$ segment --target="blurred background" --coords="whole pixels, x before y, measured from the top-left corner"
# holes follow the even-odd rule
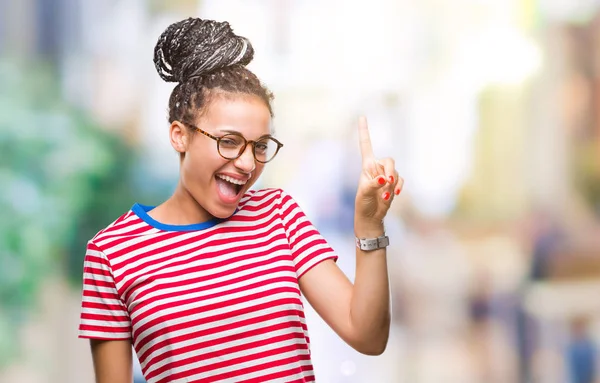
[[[250,66],[275,93],[275,129],[285,147],[256,185],[282,187],[293,195],[340,255],[339,264],[350,277],[354,276],[353,201],[360,164],[355,121],[360,113],[368,116],[376,155],[393,156],[406,185],[385,222],[392,242],[388,253],[393,299],[393,327],[387,351],[380,357],[361,356],[348,347],[307,307],[317,382],[416,383],[600,383],[598,349],[600,333],[600,0],[101,0],[0,0],[0,383],[92,382],[93,370],[87,341],[77,339],[83,258],[86,241],[137,202],[156,205],[169,196],[178,178],[178,158],[167,141],[167,100],[173,85],[161,81],[152,64],[153,49],[158,36],[171,23],[191,15],[229,21],[236,32],[251,39],[257,53]],[[144,382],[136,369],[136,383]]]

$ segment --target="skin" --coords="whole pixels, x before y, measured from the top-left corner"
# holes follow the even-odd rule
[[[368,252],[356,249],[356,273],[354,286],[332,260],[321,262],[303,275],[299,281],[301,291],[311,305],[331,328],[347,343],[359,352],[368,355],[379,355],[385,350],[389,336],[390,318],[389,283],[385,248]],[[217,153],[215,141],[200,134],[191,135],[189,129],[175,120],[170,127],[170,142],[174,149],[183,154],[180,169],[180,180],[174,193],[170,198],[149,213],[157,221],[168,224],[183,225],[207,221],[215,217],[224,218],[232,216],[238,203],[223,203],[216,193],[215,175],[220,173],[248,181],[239,195],[250,188],[262,173],[264,165],[254,161],[251,146],[236,160],[225,160]],[[373,152],[366,119],[361,118],[358,125],[362,162],[362,171],[357,188],[354,227],[356,236],[360,238],[374,238],[384,234],[383,220],[395,196],[400,193],[403,183],[396,170],[393,159],[376,160]],[[251,140],[270,133],[271,119],[267,106],[256,96],[241,96],[215,99],[203,115],[195,121],[196,126],[216,136],[223,135],[225,130],[234,130]],[[132,368],[131,341],[105,341],[91,340],[91,346],[97,383],[119,383],[132,381]]]

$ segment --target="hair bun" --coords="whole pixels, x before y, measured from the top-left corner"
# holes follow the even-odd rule
[[[234,34],[228,22],[219,22],[212,20],[205,20],[197,18],[189,18],[170,25],[160,36],[154,50],[154,62],[158,73],[163,80],[170,82],[186,82],[192,78],[201,76],[221,68],[234,65],[247,65],[253,59],[254,51],[250,41],[244,37]]]

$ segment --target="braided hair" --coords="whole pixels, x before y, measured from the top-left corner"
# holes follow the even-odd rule
[[[193,121],[210,102],[212,97],[229,93],[256,95],[263,101],[273,117],[271,102],[274,96],[246,66],[253,59],[254,49],[248,39],[234,34],[228,22],[220,22],[195,18],[189,18],[170,25],[160,36],[154,50],[154,64],[159,75],[165,81],[178,83],[172,92],[169,101],[169,123],[176,121]]]

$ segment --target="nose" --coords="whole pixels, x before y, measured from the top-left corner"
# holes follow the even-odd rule
[[[246,173],[250,173],[255,170],[256,166],[256,162],[253,153],[253,148],[251,144],[246,146],[246,147],[243,153],[234,161],[234,165],[239,169]]]

